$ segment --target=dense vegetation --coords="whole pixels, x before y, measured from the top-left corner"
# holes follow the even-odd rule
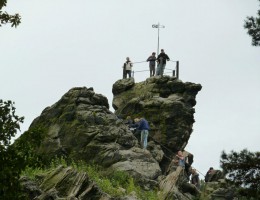
[[[260,10],[259,8],[257,15],[257,17],[252,17],[254,16],[247,17],[247,19],[245,21],[244,28],[247,29],[247,33],[251,36],[252,40],[252,45],[255,46],[260,46]],[[260,0],[259,1],[260,3]]]
[[[227,176],[226,178],[230,181],[229,182],[234,184],[235,185],[240,187],[240,193],[242,196],[249,197],[253,197],[258,199],[260,196],[260,152],[251,152],[245,149],[240,152],[230,151],[232,152],[228,154],[224,152],[223,152],[221,156],[221,166],[223,169],[226,174],[227,172]]]
[[[0,199],[8,200],[19,199],[19,194],[20,188],[19,179],[21,171],[25,168],[25,163],[23,157],[18,154],[16,150],[11,144],[11,138],[15,136],[20,127],[19,123],[22,123],[24,118],[20,117],[15,114],[15,110],[14,103],[10,101],[4,101],[0,99]]]

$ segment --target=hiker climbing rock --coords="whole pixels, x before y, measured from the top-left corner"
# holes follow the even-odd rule
[[[124,119],[124,123],[128,126],[129,130],[133,132],[135,135],[136,125],[130,116],[127,116],[125,120]]]
[[[164,70],[166,65],[166,61],[169,61],[170,59],[166,53],[165,55],[164,49],[161,49],[161,53],[158,55],[157,60],[158,63],[156,73],[157,76],[163,76]]]
[[[133,121],[130,116],[127,116],[124,123],[130,128],[132,127],[133,123]]]
[[[141,140],[140,142],[143,149],[146,149],[147,145],[148,137],[150,128],[147,120],[143,118],[137,118],[133,121],[135,121],[137,127],[138,128],[136,129],[141,131]]]
[[[199,174],[195,171],[197,170],[193,168],[192,171],[191,184],[195,185],[197,189],[200,189],[200,183]]]
[[[151,56],[148,57],[147,62],[149,61],[149,63],[150,77],[151,77],[155,75],[155,71],[156,59],[156,55],[155,57],[156,53],[154,51]]]
[[[184,170],[185,166],[185,157],[183,155],[182,151],[178,151],[177,156],[176,154],[177,159],[176,163],[177,161],[179,167],[180,165]]]
[[[126,57],[126,61],[123,65],[123,79],[126,79],[127,77],[127,73],[130,79],[131,77],[132,69],[133,65],[132,62],[131,62],[129,57]]]
[[[209,178],[211,175],[214,169],[212,168],[214,167],[210,167],[205,176],[205,182],[209,182]]]

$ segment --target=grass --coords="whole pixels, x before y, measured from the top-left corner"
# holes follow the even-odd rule
[[[134,193],[139,199],[148,200],[159,200],[156,190],[150,191],[145,191],[136,183],[134,179],[125,172],[119,171],[115,171],[109,172],[101,167],[97,165],[93,164],[87,164],[82,161],[77,162],[73,162],[68,163],[64,158],[57,158],[52,160],[49,167],[44,168],[38,168],[26,167],[22,174],[23,175],[35,180],[37,176],[42,175],[47,172],[55,169],[61,165],[65,167],[71,167],[79,172],[86,172],[91,179],[99,186],[102,191],[114,197],[120,197],[128,195]]]

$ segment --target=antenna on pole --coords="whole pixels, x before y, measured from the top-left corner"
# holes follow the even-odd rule
[[[157,57],[159,53],[159,32],[160,28],[165,28],[165,26],[164,25],[160,25],[159,21],[158,24],[154,24],[153,23],[152,28],[157,28],[158,30],[158,37],[157,50]]]

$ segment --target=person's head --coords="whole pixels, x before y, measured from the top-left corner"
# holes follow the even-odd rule
[[[178,151],[177,154],[179,156],[183,156],[182,151]]]
[[[129,116],[126,117],[127,120],[131,120],[131,117]]]
[[[192,174],[195,174],[196,173],[196,169],[193,168],[192,170]]]
[[[161,49],[161,53],[164,53],[164,49]]]
[[[209,170],[213,170],[213,167],[210,167]]]
[[[135,118],[134,121],[135,123],[140,121],[140,119],[139,118]]]
[[[126,57],[126,60],[129,61],[131,59],[128,57]]]
[[[152,54],[153,56],[157,54],[155,53],[154,51]]]

